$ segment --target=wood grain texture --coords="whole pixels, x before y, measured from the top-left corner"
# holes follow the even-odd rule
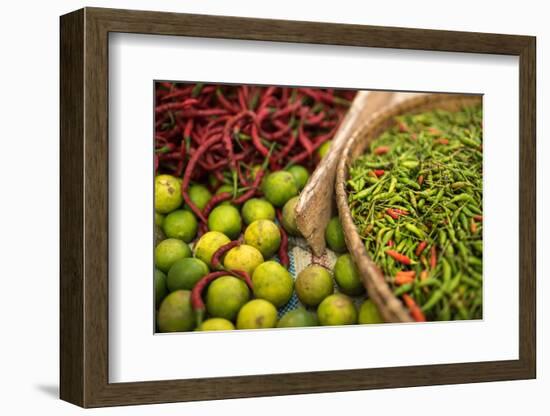
[[[520,197],[519,220],[520,251],[519,256],[519,296],[520,314],[519,318],[520,360],[525,366],[530,378],[536,378],[536,43],[535,38],[531,38],[531,42],[525,47],[520,55],[520,100],[519,107],[520,121],[519,134],[520,138],[519,149],[519,162],[520,168],[519,193]]]
[[[83,211],[83,136],[84,124],[83,103],[84,81],[83,77],[84,59],[84,11],[78,11],[60,20],[60,86],[60,210],[60,386],[60,398],[79,405],[84,405],[83,379],[85,368],[82,353],[84,349],[84,317],[83,256],[84,252]]]
[[[87,8],[61,17],[61,246],[60,320],[61,324],[61,398],[81,406],[90,407],[323,392],[533,378],[535,374],[535,88],[535,42],[533,37],[303,22],[106,9]],[[109,383],[108,374],[108,32],[121,32],[267,41],[292,42],[516,55],[520,57],[520,130],[521,134],[520,151],[521,214],[520,229],[520,360],[506,361],[320,372],[132,383]]]

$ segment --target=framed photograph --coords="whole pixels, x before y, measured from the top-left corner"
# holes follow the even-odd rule
[[[91,8],[84,8],[61,17],[61,305],[61,398],[83,407],[93,407],[536,378],[535,287],[535,119],[535,37]]]

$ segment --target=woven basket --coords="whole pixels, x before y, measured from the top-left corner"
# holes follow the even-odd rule
[[[348,168],[358,157],[364,153],[370,142],[394,124],[394,117],[406,114],[423,112],[438,109],[450,111],[457,111],[464,106],[482,103],[480,96],[454,94],[428,94],[405,100],[395,105],[385,108],[373,116],[364,124],[359,126],[352,134],[342,152],[341,158],[337,168],[335,185],[337,206],[344,231],[347,247],[359,270],[364,285],[370,297],[376,304],[385,322],[411,322],[412,320],[407,309],[394,295],[380,269],[369,257],[355,225],[347,202],[348,198],[345,185],[348,178]]]

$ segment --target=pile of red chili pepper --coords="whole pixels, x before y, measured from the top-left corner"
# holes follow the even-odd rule
[[[300,164],[312,169],[318,161],[316,150],[324,143],[332,139],[354,96],[356,91],[313,88],[266,87],[260,86],[157,82],[155,89],[155,174],[166,173],[182,178],[182,192],[186,203],[204,224],[208,211],[219,202],[233,198],[236,202],[241,203],[255,194],[267,167],[272,171],[278,170],[294,164]],[[224,193],[216,198],[201,212],[188,197],[187,190],[191,181],[207,183],[215,190],[224,184],[235,186],[232,194]]]

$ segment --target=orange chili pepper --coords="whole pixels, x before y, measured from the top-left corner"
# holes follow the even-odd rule
[[[404,294],[403,299],[410,312],[413,319],[417,322],[425,322],[426,320],[425,316],[421,309],[412,298],[408,294]]]

